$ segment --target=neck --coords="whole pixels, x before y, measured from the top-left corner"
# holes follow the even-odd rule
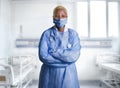
[[[65,26],[61,28],[58,28],[57,26],[58,31],[63,32],[64,32]]]

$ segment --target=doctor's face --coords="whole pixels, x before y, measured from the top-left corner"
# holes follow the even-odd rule
[[[57,10],[54,15],[53,18],[56,19],[60,19],[67,18],[67,13],[63,10]]]

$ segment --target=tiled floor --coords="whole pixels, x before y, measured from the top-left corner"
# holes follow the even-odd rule
[[[100,86],[100,81],[80,81],[80,88],[108,88],[104,85]],[[30,87],[27,88],[38,88],[38,81],[33,81],[30,86]]]

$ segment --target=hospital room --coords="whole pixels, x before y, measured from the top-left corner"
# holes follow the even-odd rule
[[[0,0],[0,88],[120,88],[120,0]]]

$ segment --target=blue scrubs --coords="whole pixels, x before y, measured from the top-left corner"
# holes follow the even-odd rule
[[[64,32],[60,32],[54,27],[52,27],[45,31],[44,31],[41,37],[39,45],[39,58],[42,62],[43,64],[41,68],[40,76],[39,81],[39,88],[80,88],[76,69],[75,63],[79,57],[80,53],[80,41],[78,35],[74,30],[70,29]]]

